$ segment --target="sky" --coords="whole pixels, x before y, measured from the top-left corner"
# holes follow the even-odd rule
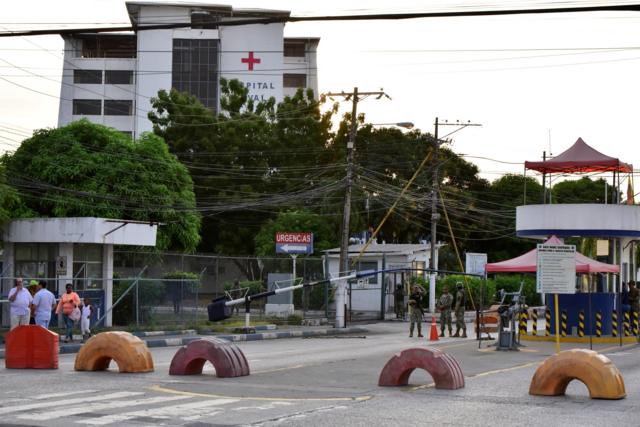
[[[480,167],[482,177],[493,180],[506,173],[522,173],[524,160],[540,160],[543,151],[558,155],[581,137],[594,148],[628,163],[640,164],[640,146],[638,139],[638,106],[640,98],[640,12],[610,12],[488,17],[418,19],[395,21],[289,23],[285,27],[285,36],[321,37],[318,52],[319,92],[351,91],[356,85],[362,91],[384,90],[392,99],[367,99],[358,105],[370,123],[413,122],[420,130],[432,132],[435,118],[452,123],[457,121],[478,123],[483,126],[465,128],[452,135],[451,148]],[[63,40],[58,36],[0,38],[0,151],[12,150],[35,129],[56,126],[62,67]],[[475,9],[635,3],[627,0],[583,1],[495,0],[491,2],[472,0],[397,1],[391,8],[389,0],[314,1],[288,0],[228,0],[214,3],[234,6],[289,10],[295,15],[408,12]],[[124,0],[24,0],[4,3],[0,23],[0,31],[69,26],[75,23],[85,26],[129,24]],[[447,125],[439,130],[440,137],[458,128]],[[339,112],[350,111],[350,104],[344,103]]]

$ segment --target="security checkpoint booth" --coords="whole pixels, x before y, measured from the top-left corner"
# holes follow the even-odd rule
[[[34,279],[46,281],[49,290],[58,296],[64,292],[67,283],[72,283],[81,298],[86,297],[90,298],[94,307],[93,321],[106,313],[103,325],[108,327],[112,325],[111,307],[113,302],[113,245],[156,246],[157,225],[138,221],[85,217],[77,218],[38,218],[13,220],[5,226],[1,294],[4,300],[13,285],[16,277],[22,277],[27,281]],[[2,313],[2,325],[9,325],[9,304],[3,304]]]
[[[430,243],[425,244],[372,244],[359,256],[365,245],[361,244],[349,245],[348,252],[351,266],[351,260],[360,258],[353,266],[353,270],[358,272],[371,271],[379,271],[379,273],[362,278],[350,284],[347,292],[347,306],[350,310],[364,316],[376,314],[378,318],[384,318],[385,314],[394,312],[395,296],[394,292],[399,285],[403,287],[404,300],[408,300],[410,276],[417,276],[426,280],[430,257]],[[339,261],[340,247],[325,251],[327,266],[328,277],[335,278],[339,277]],[[442,244],[437,244],[436,249],[435,265],[437,266],[438,249]],[[408,301],[402,301],[404,306]]]
[[[516,233],[518,237],[541,239],[559,239],[574,237],[597,239],[597,254],[600,260],[593,260],[576,253],[576,276],[575,293],[559,295],[558,307],[570,335],[578,327],[577,336],[581,335],[579,325],[584,324],[583,333],[622,338],[626,334],[617,318],[623,319],[628,309],[622,306],[623,283],[637,278],[636,243],[640,233],[640,207],[634,203],[633,166],[599,152],[579,138],[571,147],[551,159],[525,162],[525,170],[534,170],[542,174],[544,195],[542,204],[526,204],[516,208]],[[582,173],[612,173],[612,185],[603,185],[602,203],[560,203],[552,199],[553,193],[545,187],[552,174],[578,174]],[[487,265],[487,270],[497,272],[517,259]],[[546,306],[555,322],[555,304],[550,295],[546,295]],[[623,200],[622,181],[627,185],[626,200]]]

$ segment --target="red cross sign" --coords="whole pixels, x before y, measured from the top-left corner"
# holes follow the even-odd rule
[[[249,52],[248,54],[248,58],[241,58],[241,62],[244,63],[248,64],[248,69],[249,71],[253,71],[253,65],[256,64],[260,64],[262,60],[258,58],[254,58],[254,52]]]

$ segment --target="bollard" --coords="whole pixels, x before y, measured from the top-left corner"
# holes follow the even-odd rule
[[[566,310],[562,310],[561,319],[561,335],[562,337],[566,337],[567,335],[567,312]]]
[[[613,337],[617,337],[618,335],[618,318],[617,311],[614,309],[612,313],[612,335]]]
[[[519,332],[522,335],[526,334],[527,330],[527,319],[526,321],[527,316],[525,311],[524,311],[520,313]]]
[[[624,328],[624,336],[629,336],[630,334],[629,311],[625,311],[624,314],[624,324],[623,322]]]
[[[551,313],[549,309],[546,309],[545,314],[545,336],[550,336],[551,328]]]
[[[595,319],[596,319],[596,335],[597,337],[601,337],[602,333],[602,315],[601,311],[597,311]]]
[[[638,312],[633,311],[633,334],[634,336],[638,336]]]
[[[532,313],[532,335],[537,335],[537,325],[538,317],[537,310],[535,309],[533,309],[531,315]]]
[[[584,321],[585,319],[584,310],[580,310],[578,317],[578,336],[580,337],[584,337],[584,326],[585,322]]]

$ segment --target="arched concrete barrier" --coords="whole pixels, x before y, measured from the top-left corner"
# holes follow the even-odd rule
[[[152,372],[154,368],[151,354],[144,342],[139,338],[127,332],[117,331],[99,333],[88,340],[80,349],[75,360],[75,370],[82,371],[95,371],[106,370],[113,359],[116,362],[121,373],[135,373]]]
[[[600,399],[623,399],[626,395],[624,382],[621,374],[614,364],[606,357],[594,351],[583,349],[575,349],[561,352],[546,359],[536,371],[531,381],[529,393],[533,395],[551,396],[564,395],[569,382],[576,379],[585,384],[588,389],[591,398]]]
[[[234,344],[228,341],[217,338],[206,338],[191,342],[177,351],[172,360],[169,373],[171,375],[188,375],[201,374],[203,369],[204,364],[208,361],[214,366],[217,376],[221,378],[245,376],[250,374],[249,365],[242,351]]]
[[[411,374],[417,367],[425,370],[432,376],[436,388],[441,389],[458,389],[464,387],[464,376],[462,371],[456,360],[451,356],[437,349],[423,348],[408,349],[396,354],[387,362],[382,371],[379,378],[378,386],[404,386],[408,384],[408,380]]]
[[[41,326],[35,325],[21,325],[10,331],[5,337],[6,344],[5,351],[5,367],[11,369],[58,369],[59,351],[59,335]]]

